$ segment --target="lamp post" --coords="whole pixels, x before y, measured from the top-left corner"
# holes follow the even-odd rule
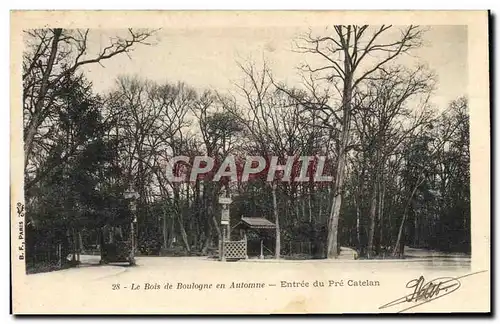
[[[229,222],[230,220],[229,205],[230,205],[232,201],[230,197],[226,197],[222,196],[218,198],[221,205],[221,209],[222,213],[221,218],[221,225],[223,225],[222,230],[222,238],[219,250],[220,252],[220,259],[221,261],[225,261],[226,253],[225,249],[226,233],[227,231],[228,240],[230,240]]]
[[[130,223],[131,228],[130,232],[131,238],[131,244],[130,255],[129,257],[130,261],[129,261],[132,265],[135,264],[135,236],[134,227],[137,222],[136,211],[136,200],[138,199],[139,195],[131,186],[126,192],[125,190],[124,196],[129,202],[129,206],[132,213],[131,224]]]

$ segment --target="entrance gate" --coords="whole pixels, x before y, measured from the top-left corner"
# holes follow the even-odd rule
[[[227,260],[235,260],[246,259],[247,257],[247,243],[246,239],[242,239],[244,240],[236,241],[225,241],[223,251],[224,249],[224,258]]]

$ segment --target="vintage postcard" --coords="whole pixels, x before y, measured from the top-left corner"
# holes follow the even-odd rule
[[[15,11],[11,12],[11,231],[12,313],[17,314],[291,314],[491,312],[490,154],[488,12],[482,11]]]

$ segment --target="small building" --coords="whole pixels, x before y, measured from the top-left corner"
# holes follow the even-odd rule
[[[274,229],[276,228],[275,224],[271,222],[265,218],[259,217],[241,217],[241,218],[240,222],[234,227],[238,227],[243,230],[267,230]]]
[[[240,240],[225,243],[225,255],[226,259],[237,258],[242,258],[242,248],[236,248],[231,245],[245,245],[245,258],[252,256],[259,256],[260,258],[264,258],[264,250],[274,250],[275,232],[276,225],[263,217],[242,217],[240,221],[233,227],[233,233],[238,234]],[[238,250],[241,253],[233,255],[232,251]],[[231,243],[233,242],[242,242],[240,243]]]

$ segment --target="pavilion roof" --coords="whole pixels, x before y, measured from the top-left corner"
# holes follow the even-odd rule
[[[276,228],[275,224],[271,222],[265,218],[261,217],[242,217],[240,221],[235,227],[249,228],[252,229],[272,229]]]

